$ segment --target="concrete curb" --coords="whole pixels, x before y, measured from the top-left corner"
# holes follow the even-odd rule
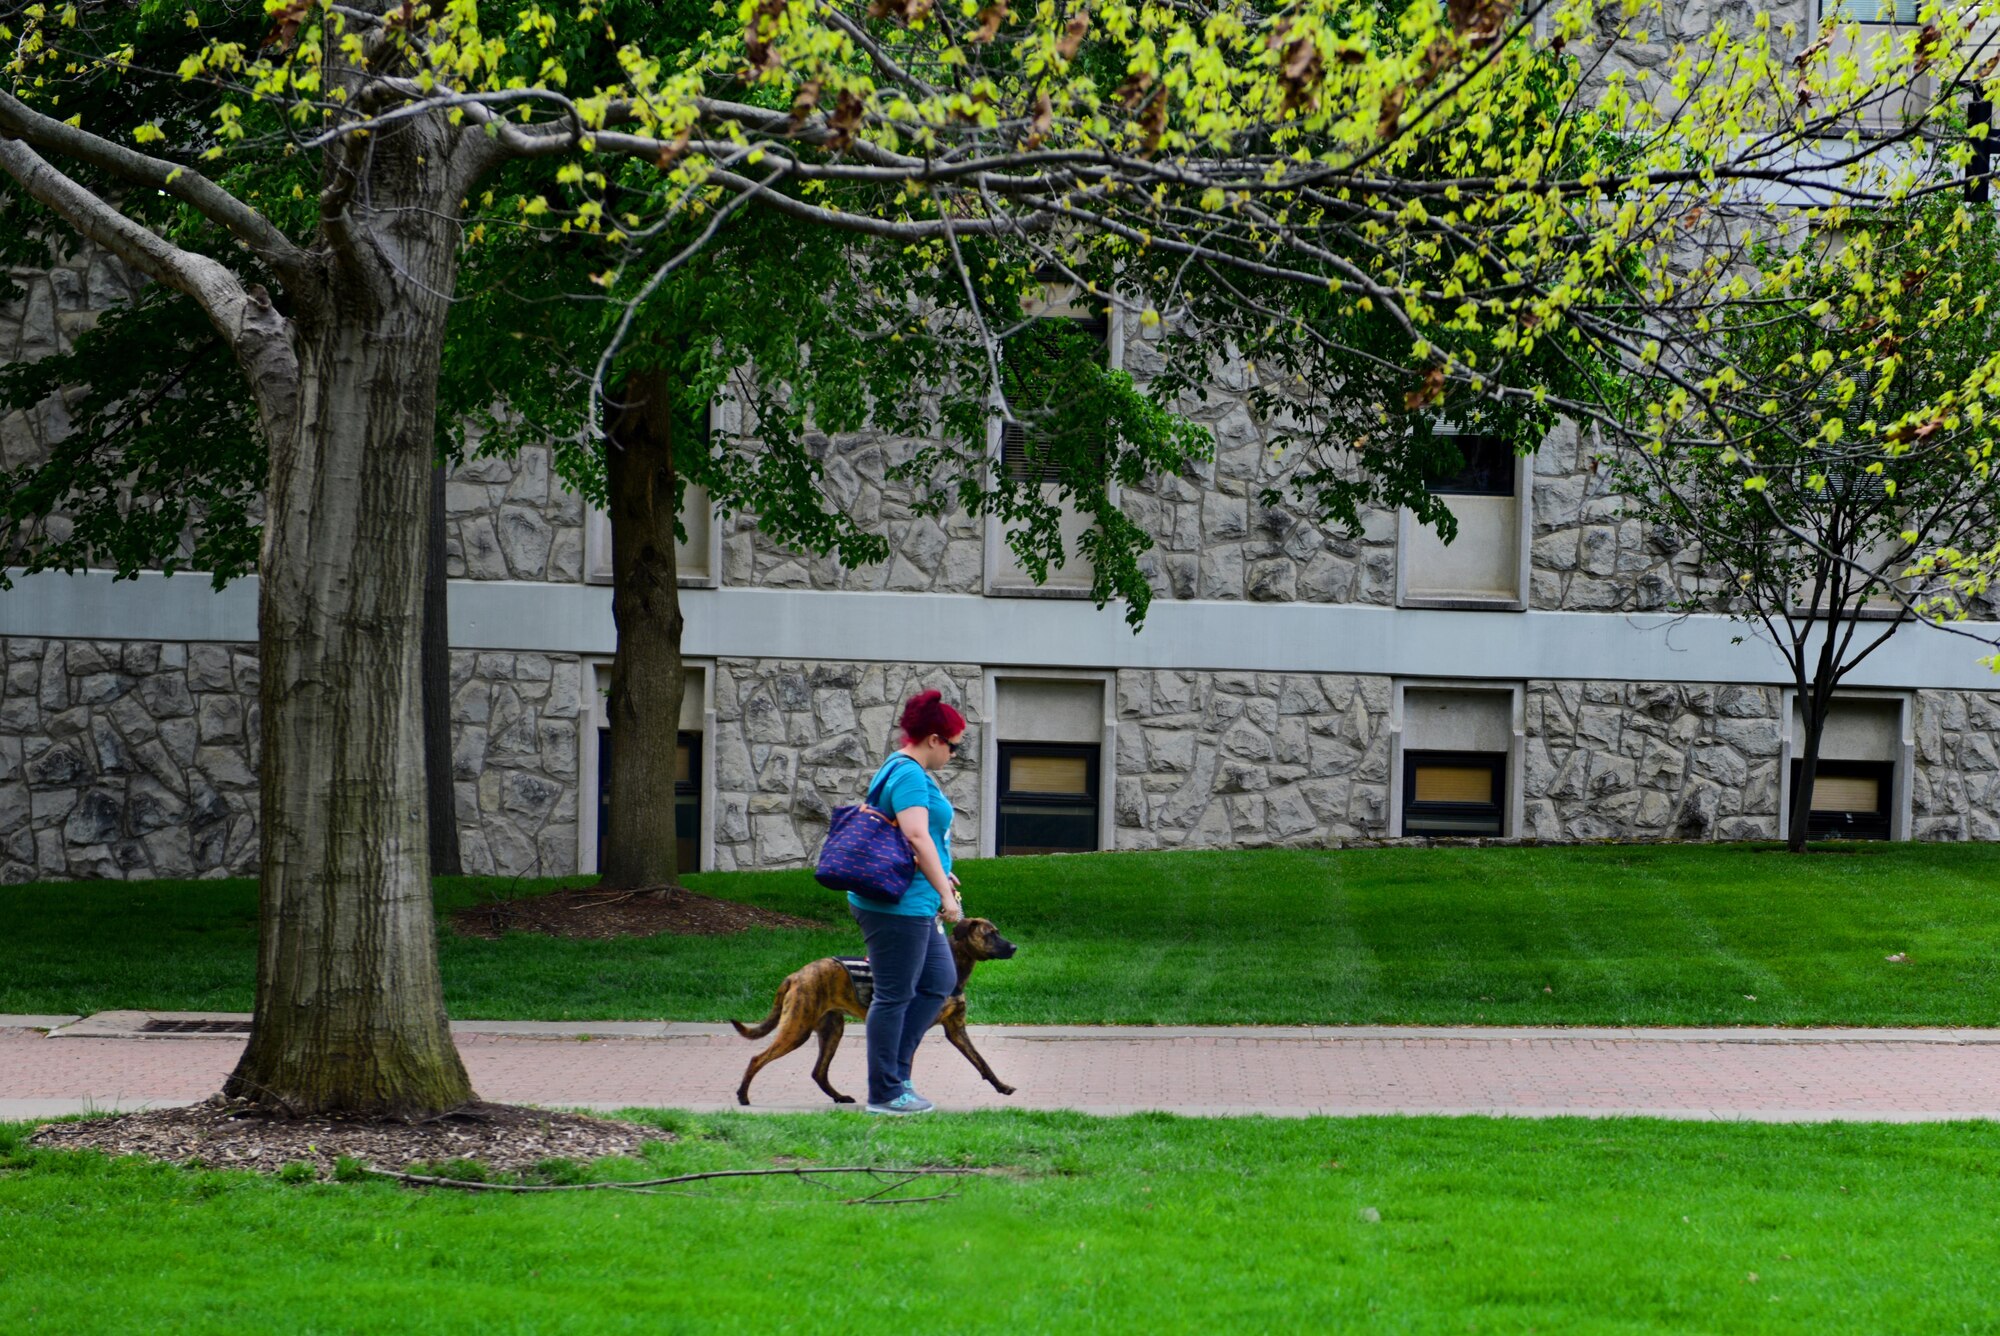
[[[2000,1028],[1576,1027],[1308,1026],[1043,1026],[997,1024],[968,1027],[981,1037],[1036,1042],[1141,1042],[1232,1041],[1328,1043],[1444,1040],[1475,1043],[1554,1041],[1803,1045],[1810,1044],[1914,1044],[1955,1046],[2000,1044]],[[50,1038],[243,1039],[243,1033],[147,1033],[143,1026],[153,1020],[249,1024],[249,1013],[116,1010],[86,1016],[0,1015],[0,1027],[47,1030]],[[453,1034],[577,1040],[582,1038],[681,1040],[734,1036],[726,1023],[651,1021],[473,1021],[453,1021]]]
[[[1074,1113],[1100,1118],[1163,1113],[1192,1118],[1249,1117],[1296,1118],[1577,1118],[1797,1124],[1824,1123],[1917,1123],[2000,1122],[2000,1109],[1970,1111],[1785,1109],[1605,1108],[1562,1106],[1406,1107],[1323,1105],[1287,1105],[1283,1106],[1106,1104],[1102,1105],[1021,1106],[1031,1111]],[[0,1099],[0,1122],[28,1122],[89,1113],[105,1114],[178,1106],[197,1101],[108,1097],[77,1099]],[[746,1108],[727,1101],[682,1101],[661,1107],[612,1101],[548,1101],[542,1107],[584,1110],[599,1113],[658,1107],[693,1113],[809,1114],[836,1117],[867,1117],[852,1107],[831,1108],[826,1102],[760,1103]]]
[[[85,1114],[125,1113],[155,1108],[177,1107],[198,1101],[112,1097],[86,1097],[81,1099],[69,1098],[0,1098],[0,1121],[29,1122]]]
[[[81,1017],[74,1015],[8,1015],[0,1014],[0,1028],[14,1028],[35,1029],[50,1031],[76,1023]]]

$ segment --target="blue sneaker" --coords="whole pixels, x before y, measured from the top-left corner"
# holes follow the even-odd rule
[[[897,1096],[884,1105],[871,1102],[866,1105],[867,1111],[873,1114],[906,1115],[923,1113],[932,1111],[935,1106],[930,1102],[906,1088]]]

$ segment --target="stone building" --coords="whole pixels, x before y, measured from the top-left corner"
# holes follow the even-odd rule
[[[940,688],[971,720],[973,743],[947,777],[960,855],[1056,850],[1292,846],[1459,835],[1555,841],[1769,839],[1785,834],[1797,715],[1781,660],[1743,624],[1668,610],[1695,572],[1676,545],[1627,516],[1591,441],[1562,427],[1525,459],[1467,440],[1465,474],[1441,481],[1462,531],[1450,548],[1400,514],[1375,513],[1351,536],[1258,497],[1285,474],[1242,396],[1250,370],[1232,368],[1197,414],[1216,435],[1214,462],[1125,491],[1120,504],[1156,541],[1146,568],[1158,596],[1141,633],[1087,600],[1088,573],[1071,564],[1039,589],[1025,581],[993,520],[918,515],[888,473],[917,443],[867,434],[823,441],[829,498],[891,538],[891,559],[857,571],[773,547],[750,516],[716,516],[695,496],[681,559],[689,668],[680,805],[686,862],[704,869],[795,866],[812,856],[833,806],[852,801],[888,747],[897,704],[919,688]],[[257,721],[254,581],[213,592],[200,575],[122,582],[93,573],[20,578],[0,605],[0,879],[243,875],[256,865]],[[604,680],[612,647],[607,520],[553,477],[547,450],[466,461],[448,483],[454,785],[467,870],[513,876],[593,871],[603,822]],[[1818,823],[1852,835],[1926,839],[2000,838],[2000,685],[1963,643],[1912,627],[1870,658],[1835,708]],[[130,288],[116,265],[88,258],[24,276],[26,299],[0,310],[0,358],[45,356]],[[28,458],[68,428],[58,400],[0,423],[0,453]],[[1112,323],[1111,353],[1143,383],[1157,361],[1147,333]],[[725,404],[712,428],[741,430]]]

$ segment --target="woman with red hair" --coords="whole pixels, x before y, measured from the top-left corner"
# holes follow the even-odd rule
[[[932,776],[952,759],[962,745],[966,724],[961,714],[932,689],[909,699],[898,723],[904,743],[877,771],[867,790],[872,796],[880,789],[878,808],[892,814],[914,853],[916,873],[898,902],[870,901],[849,892],[851,911],[863,930],[875,988],[866,1020],[869,1089],[866,1107],[871,1113],[906,1114],[927,1112],[934,1106],[909,1087],[912,1060],[923,1035],[933,1025],[956,983],[956,971],[943,923],[957,923],[963,916],[957,880],[951,873],[952,804]]]

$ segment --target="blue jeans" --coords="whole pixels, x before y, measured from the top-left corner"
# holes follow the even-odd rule
[[[956,984],[956,970],[948,939],[934,917],[892,914],[850,907],[863,932],[874,979],[874,994],[866,1020],[869,1103],[884,1104],[896,1098],[908,1084],[913,1056],[926,1031],[933,1025]]]

